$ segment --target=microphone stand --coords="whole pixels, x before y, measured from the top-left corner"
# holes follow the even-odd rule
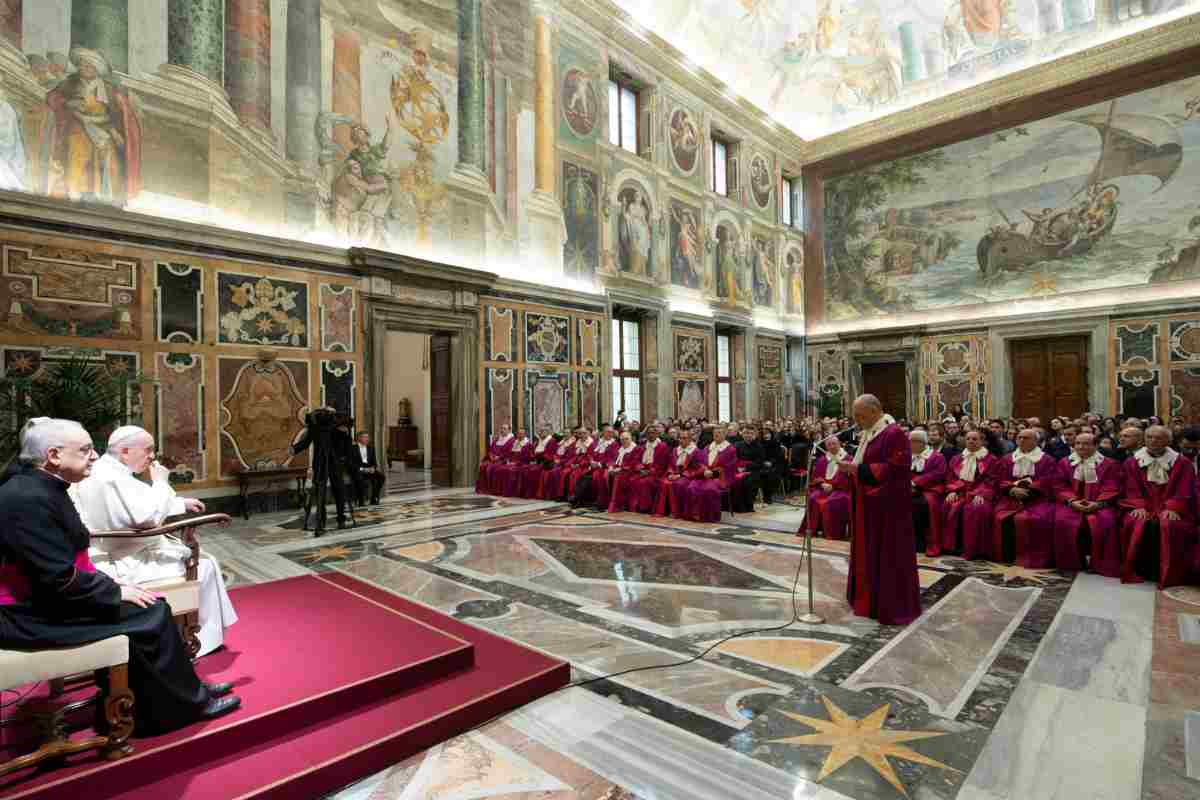
[[[808,612],[798,618],[800,622],[812,625],[824,624],[825,619],[815,612],[813,569],[813,537],[812,528],[808,523],[808,515],[812,513],[806,496],[805,536],[803,551],[807,563],[808,585]],[[812,469],[815,462],[815,456],[818,450],[828,455],[827,451],[815,441],[809,453],[806,473],[808,480],[806,491],[810,489],[813,479]],[[842,435],[857,430],[857,425],[837,434],[839,440]]]

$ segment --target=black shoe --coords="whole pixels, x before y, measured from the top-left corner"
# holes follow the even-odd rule
[[[204,685],[208,693],[210,698],[215,698],[222,697],[230,693],[233,688],[233,684],[229,682],[223,682],[221,683],[205,683]]]
[[[345,519],[339,519],[337,522],[337,529],[341,530],[345,529],[346,525]]]
[[[239,697],[235,695],[227,695],[223,697],[210,699],[204,708],[201,714],[201,719],[213,719],[231,712],[240,707],[241,701]]]

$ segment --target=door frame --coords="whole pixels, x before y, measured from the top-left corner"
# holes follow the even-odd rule
[[[902,363],[905,369],[906,387],[906,405],[902,417],[910,420],[914,417],[915,404],[919,395],[919,383],[918,352],[916,347],[874,352],[850,353],[849,378],[851,393],[845,402],[848,404],[865,392],[863,366],[870,364],[885,364]]]
[[[1011,417],[1013,409],[1014,380],[1009,342],[1021,339],[1037,339],[1073,336],[1088,336],[1087,405],[1092,412],[1105,416],[1109,413],[1108,379],[1111,360],[1109,336],[1109,318],[1105,316],[1089,316],[1076,319],[1060,320],[1025,321],[992,326],[988,331],[992,361],[992,415],[998,417]]]

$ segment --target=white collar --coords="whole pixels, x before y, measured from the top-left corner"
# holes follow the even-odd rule
[[[1173,469],[1174,465],[1180,454],[1168,446],[1163,454],[1157,457],[1153,456],[1145,446],[1133,454],[1139,468],[1147,468],[1147,481],[1158,484],[1166,484],[1169,480],[1170,471]]]
[[[726,440],[719,443],[715,442],[715,441],[709,444],[708,448],[710,451],[721,452],[731,444]]]
[[[896,421],[891,415],[883,414],[870,428],[862,432],[858,446],[854,456],[854,463],[861,465],[865,457],[867,447],[874,438],[885,430],[890,425]]]
[[[935,451],[927,445],[925,449],[919,454],[913,455],[911,463],[913,471],[923,472],[928,459],[932,456]]]
[[[502,437],[498,437],[494,440],[496,445],[502,445],[506,443],[513,438],[513,434],[510,433]]]

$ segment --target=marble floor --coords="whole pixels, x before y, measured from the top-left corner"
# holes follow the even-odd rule
[[[475,496],[471,490],[434,490],[425,474],[409,471],[380,504],[360,515],[357,527],[312,538],[291,512],[259,516],[203,538],[232,586],[322,571],[343,572],[572,663],[573,686],[339,791],[335,800],[425,800],[489,797],[608,800],[768,798],[970,800],[1173,800],[1200,796],[1200,586],[1157,592],[1150,586],[1124,586],[1108,579],[945,558],[918,558],[924,615],[903,629],[855,617],[845,603],[848,545],[817,540],[810,570],[796,534],[804,509],[780,503],[706,525],[628,514],[579,513],[559,504]],[[822,625],[791,622],[808,609],[809,588]]]

